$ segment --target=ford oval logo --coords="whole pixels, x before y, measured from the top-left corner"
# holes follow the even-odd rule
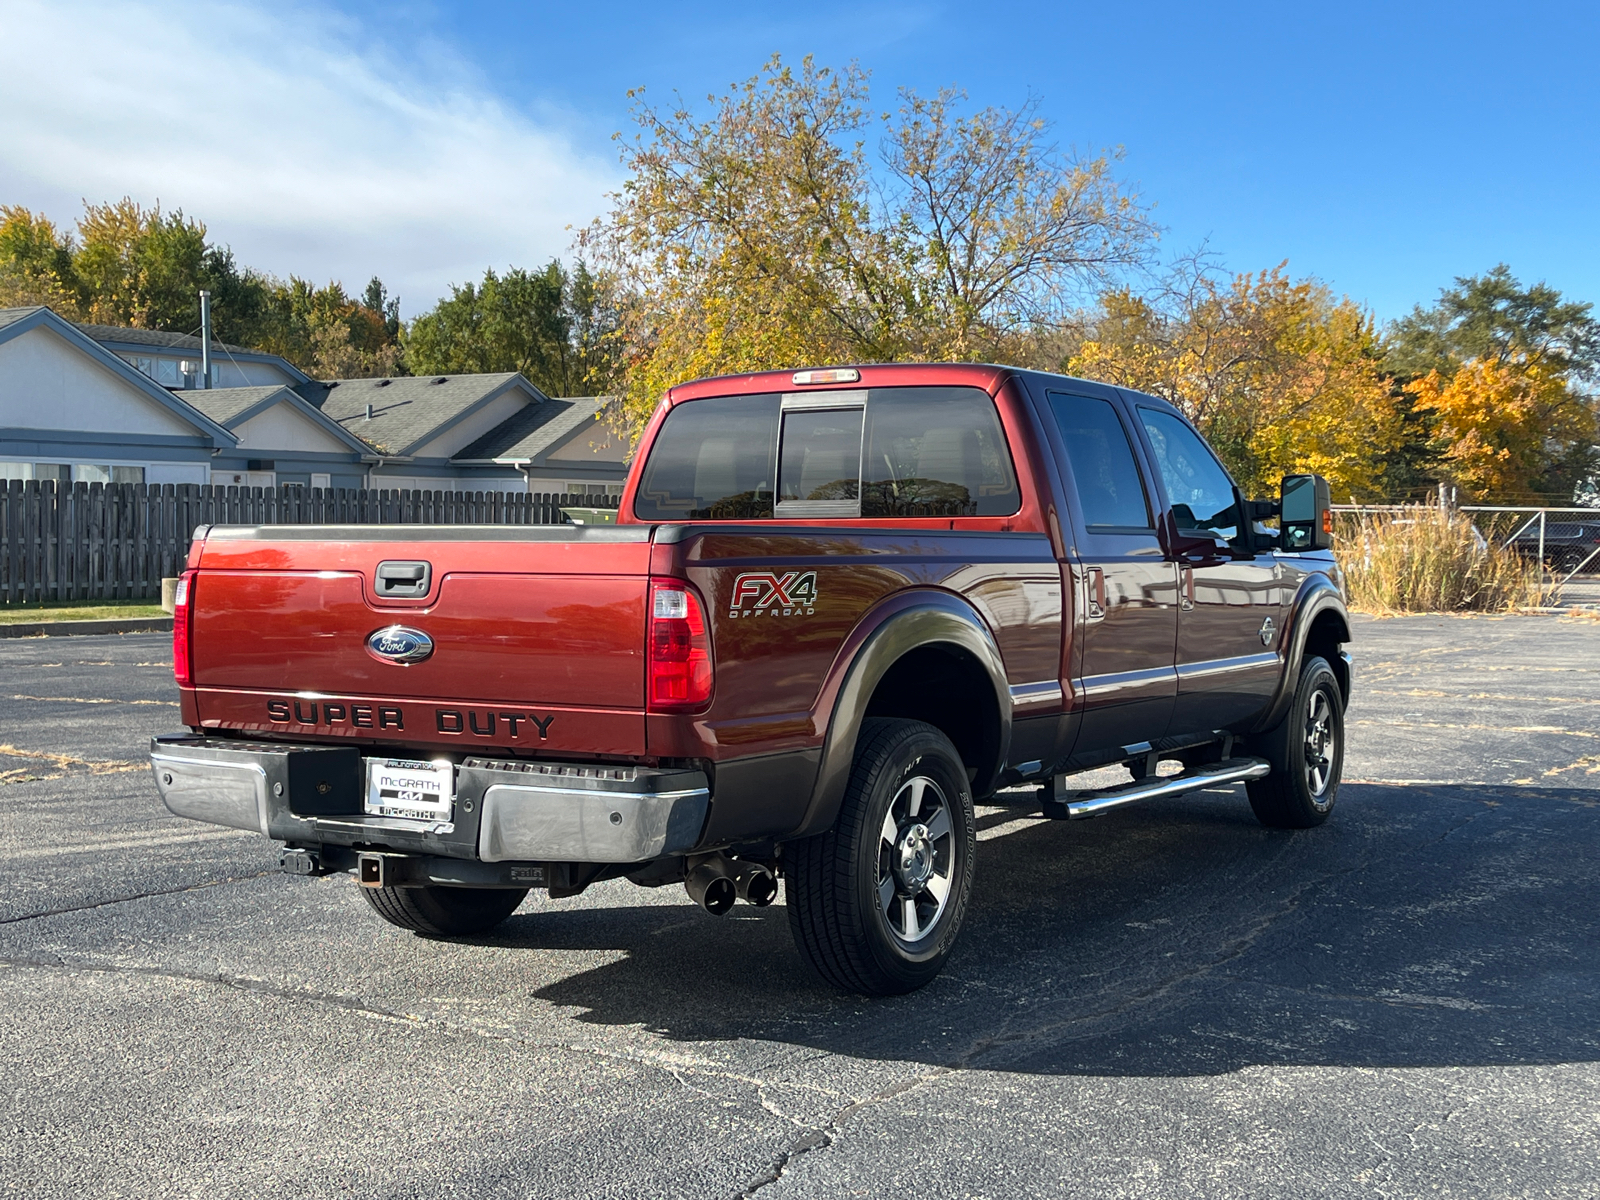
[[[421,630],[400,625],[392,625],[372,632],[366,639],[366,646],[369,653],[384,661],[402,665],[408,665],[420,662],[430,657],[434,650],[434,643],[431,637]]]

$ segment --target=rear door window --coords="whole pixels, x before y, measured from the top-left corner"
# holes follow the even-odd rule
[[[1078,494],[1080,512],[1088,533],[1153,530],[1153,523],[1146,493],[1127,432],[1112,403],[1104,399],[1050,391],[1048,401],[1064,444]]]

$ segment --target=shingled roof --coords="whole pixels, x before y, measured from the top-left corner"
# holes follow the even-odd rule
[[[602,397],[580,397],[576,398],[554,398],[520,411],[454,455],[457,461],[476,460],[528,461],[555,447],[569,434],[596,418],[607,399]]]
[[[309,404],[292,388],[280,384],[214,389],[190,389],[181,393],[182,400],[229,430],[276,404],[285,404],[300,411],[305,418],[325,428],[331,436],[346,444],[350,449],[365,458],[371,458],[372,446]]]
[[[0,328],[3,328],[38,311],[41,306],[23,306],[25,307],[0,308]]]
[[[209,389],[189,389],[182,392],[182,399],[220,424],[228,426],[231,421],[254,408],[284,389],[283,385],[260,385],[256,386]]]
[[[84,334],[98,342],[107,343],[146,345],[159,348],[192,350],[197,353],[203,349],[203,341],[199,336],[143,329],[83,323],[74,323]],[[213,338],[213,349],[221,349],[237,354],[261,354],[248,347],[222,343]]]
[[[341,380],[298,385],[295,390],[309,403],[353,433],[390,454],[405,455],[429,441],[468,412],[519,382],[531,393],[530,399],[543,400],[543,395],[516,372],[488,374]],[[367,418],[367,405],[372,405],[372,419]]]

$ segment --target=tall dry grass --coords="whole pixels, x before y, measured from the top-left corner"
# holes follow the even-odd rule
[[[1419,505],[1385,513],[1337,514],[1335,552],[1345,576],[1350,603],[1357,609],[1379,613],[1501,611],[1540,606],[1543,594],[1539,568],[1514,552],[1486,541],[1469,520],[1429,506]]]

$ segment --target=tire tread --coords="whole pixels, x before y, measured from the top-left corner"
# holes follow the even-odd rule
[[[875,781],[898,747],[911,734],[931,734],[943,740],[945,734],[927,723],[903,719],[869,718],[862,722],[850,779],[833,829],[785,847],[785,898],[792,935],[803,953],[823,979],[840,990],[868,994],[886,994],[907,989],[874,961],[864,939],[853,931],[868,915],[860,913],[852,885],[851,869],[862,849],[861,838],[878,836],[859,819],[863,807],[870,802]]]

